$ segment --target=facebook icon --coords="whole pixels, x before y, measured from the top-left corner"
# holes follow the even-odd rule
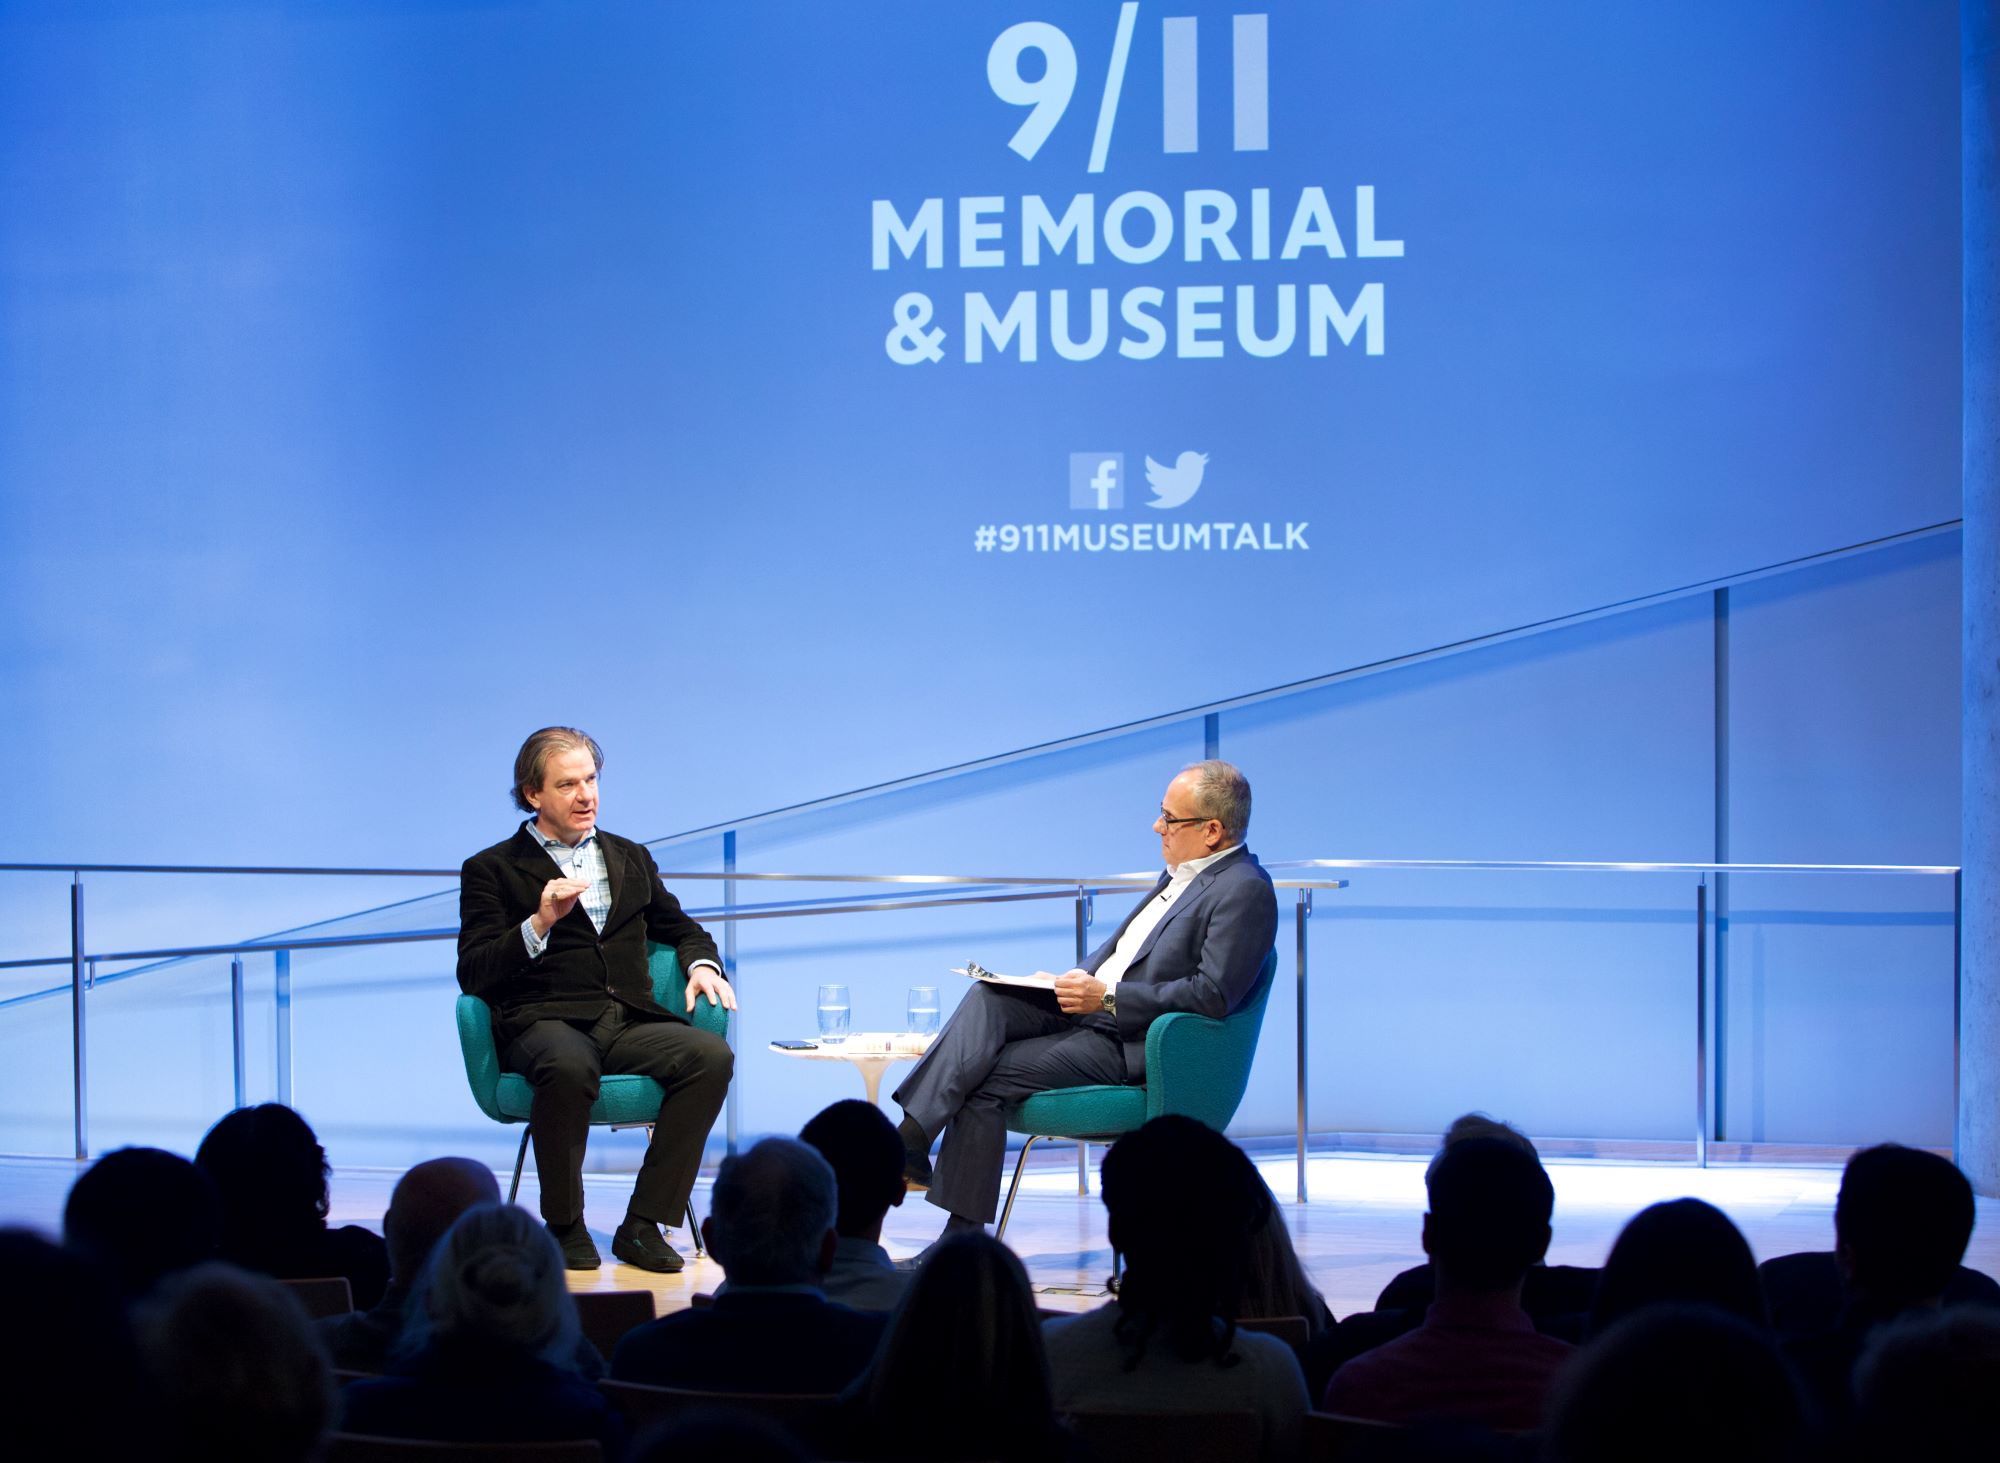
[[[1070,454],[1070,507],[1074,510],[1108,511],[1123,508],[1125,471],[1123,454],[1112,452],[1079,452]]]

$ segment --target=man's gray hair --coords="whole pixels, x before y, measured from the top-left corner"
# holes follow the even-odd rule
[[[422,1317],[409,1323],[404,1342],[414,1349],[432,1336],[470,1339],[528,1352],[561,1365],[573,1354],[579,1327],[575,1307],[566,1286],[561,1253],[545,1226],[521,1208],[508,1204],[479,1204],[463,1212],[432,1251],[419,1282]]]
[[[1232,764],[1218,759],[1211,759],[1192,764],[1185,770],[1198,773],[1194,787],[1195,811],[1205,818],[1212,818],[1222,822],[1226,843],[1240,843],[1246,835],[1251,813],[1252,801],[1250,784],[1244,774]]]
[[[518,810],[531,814],[536,811],[525,795],[529,791],[540,791],[545,785],[547,763],[552,754],[585,748],[591,753],[597,771],[601,773],[604,759],[601,748],[587,733],[572,727],[553,726],[537,730],[526,739],[517,755],[511,796]]]
[[[819,1263],[823,1239],[836,1223],[837,1185],[833,1170],[811,1146],[788,1138],[770,1137],[723,1161],[713,1187],[710,1210],[710,1245],[733,1285],[815,1284],[822,1278]]]

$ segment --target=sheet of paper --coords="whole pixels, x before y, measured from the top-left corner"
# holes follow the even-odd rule
[[[1000,974],[989,971],[971,961],[966,968],[952,968],[953,973],[990,983],[1053,991],[1057,977],[1051,973],[1039,971],[1027,976],[1013,976]]]

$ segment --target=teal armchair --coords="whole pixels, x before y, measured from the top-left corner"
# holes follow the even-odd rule
[[[526,1077],[501,1070],[489,1005],[479,997],[461,994],[456,1003],[457,1028],[469,1086],[478,1108],[497,1123],[525,1125],[507,1198],[512,1203],[518,1191],[531,1134],[532,1086]],[[633,1074],[615,1074],[602,1077],[599,1097],[590,1110],[590,1125],[617,1128],[654,1125],[665,1094],[652,1078]],[[672,1011],[685,1010],[687,979],[673,948],[648,942],[649,968],[655,1000]],[[728,1011],[702,998],[696,1004],[692,1024],[726,1039],[728,1032]],[[700,1250],[699,1230],[690,1204],[688,1219],[698,1255]]]
[[[1005,1108],[1008,1130],[1029,1135],[1020,1152],[995,1235],[1003,1236],[1031,1148],[1046,1137],[1084,1142],[1108,1141],[1140,1127],[1154,1117],[1170,1114],[1194,1117],[1219,1132],[1226,1130],[1244,1094],[1278,960],[1274,949],[1266,958],[1250,995],[1242,1007],[1221,1020],[1181,1011],[1159,1016],[1148,1029],[1146,1039],[1146,1081],[1144,1085],[1092,1085],[1042,1091]]]

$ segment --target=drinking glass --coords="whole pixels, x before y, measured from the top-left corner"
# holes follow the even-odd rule
[[[822,1041],[831,1044],[843,1042],[849,1034],[851,1013],[848,989],[844,984],[823,984],[818,987],[818,1002],[817,1011],[819,1036]]]
[[[907,1000],[907,1031],[913,1034],[924,1035],[935,1033],[939,1028],[940,1011],[937,986],[918,986],[909,988]]]

